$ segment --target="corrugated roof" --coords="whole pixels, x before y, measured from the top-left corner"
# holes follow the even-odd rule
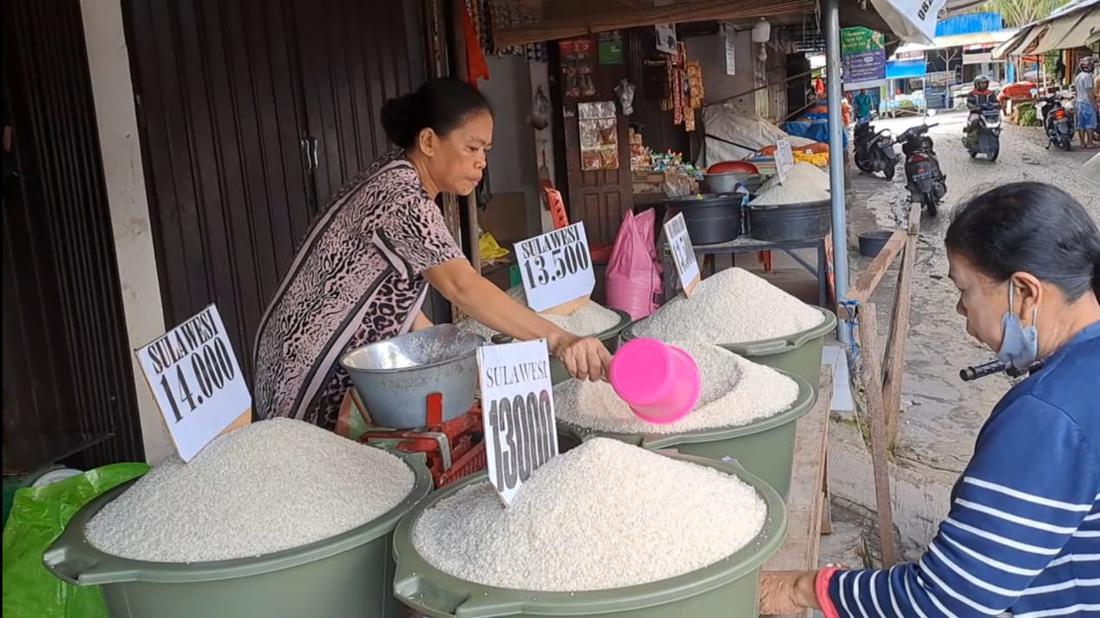
[[[940,37],[1000,31],[1004,29],[1003,18],[999,13],[991,12],[958,15],[939,21],[936,28],[935,36]]]
[[[1012,39],[1018,31],[1014,29],[949,36],[935,37],[931,45],[909,43],[898,48],[897,53],[904,53],[937,49],[944,49],[974,45],[997,45]]]

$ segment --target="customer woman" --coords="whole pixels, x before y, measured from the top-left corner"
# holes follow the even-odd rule
[[[550,350],[576,378],[595,380],[603,378],[610,355],[599,340],[572,336],[516,302],[472,269],[449,232],[434,200],[441,192],[468,196],[480,182],[492,142],[493,118],[489,104],[475,88],[459,80],[439,79],[427,82],[415,92],[386,102],[381,109],[381,122],[390,141],[400,147],[376,161],[336,194],[320,220],[315,223],[260,323],[255,350],[255,409],[261,417],[285,416],[304,420],[329,428],[334,427],[341,401],[351,382],[337,361],[350,348],[386,339],[431,325],[420,311],[428,283],[473,319],[519,340],[546,339]]]
[[[966,319],[968,333],[995,350],[1002,363],[1031,373],[999,402],[977,437],[974,455],[953,490],[951,510],[919,561],[878,570],[765,573],[763,577],[762,612],[768,614],[789,613],[806,608],[821,608],[827,617],[958,617],[997,616],[1009,611],[1015,618],[1058,616],[1100,616],[1100,292],[1100,232],[1085,210],[1062,190],[1040,183],[1017,183],[997,188],[972,200],[958,211],[946,235],[951,278],[961,294],[957,309]]]

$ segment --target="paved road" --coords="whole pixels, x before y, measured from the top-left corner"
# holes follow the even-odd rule
[[[915,559],[934,533],[947,508],[950,488],[970,457],[976,433],[996,402],[1012,384],[1006,376],[990,377],[974,383],[963,383],[957,376],[959,368],[992,359],[991,352],[965,335],[962,319],[955,313],[956,293],[946,275],[948,267],[942,239],[955,204],[985,189],[1011,181],[1028,180],[1052,183],[1073,194],[1100,222],[1100,185],[1089,182],[1079,170],[1097,151],[1064,152],[1045,149],[1041,130],[1009,126],[1003,135],[1001,153],[997,162],[970,158],[961,142],[965,114],[949,114],[929,119],[929,123],[940,123],[931,132],[950,189],[939,218],[923,220],[917,271],[914,279],[912,325],[908,345],[902,419],[895,470],[895,520],[906,556]],[[873,486],[867,450],[852,423],[833,423],[830,462],[831,483],[839,520],[838,534],[823,544],[822,561],[839,560],[850,564],[859,560],[852,550],[860,536],[873,537]],[[895,228],[904,220],[908,197],[904,187],[904,174],[900,166],[893,182],[861,174],[853,179],[854,198],[850,218],[856,233],[872,227]],[[879,322],[885,330],[893,289],[886,283],[876,299],[882,310]],[[896,134],[922,120],[900,119],[876,123],[878,128],[889,127]],[[867,260],[860,260],[853,268],[865,267]]]

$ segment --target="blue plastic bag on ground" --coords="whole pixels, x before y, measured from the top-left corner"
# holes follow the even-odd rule
[[[107,613],[99,588],[75,586],[64,582],[54,576],[43,566],[42,557],[46,549],[60,534],[75,513],[94,498],[125,482],[141,476],[150,469],[145,463],[122,463],[105,466],[40,488],[23,488],[16,492],[11,512],[3,530],[3,618],[106,618]]]

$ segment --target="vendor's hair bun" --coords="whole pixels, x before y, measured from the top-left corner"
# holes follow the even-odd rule
[[[414,145],[421,131],[426,128],[432,128],[439,136],[444,136],[462,124],[472,115],[480,111],[492,112],[489,103],[475,87],[465,82],[451,78],[441,78],[428,81],[415,91],[386,101],[381,108],[381,122],[389,140],[401,148],[408,149]]]

